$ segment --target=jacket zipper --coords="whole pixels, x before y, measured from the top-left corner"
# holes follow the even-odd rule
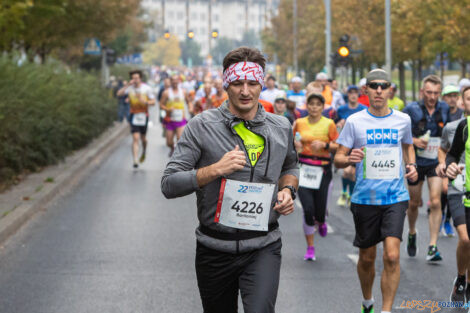
[[[266,149],[263,149],[263,150],[258,159],[255,165],[251,165],[251,160],[245,147],[243,140],[239,134],[235,131],[236,136],[240,139],[242,145],[246,155],[248,157],[249,163],[251,169],[250,176],[250,182],[253,182],[254,172],[257,163],[261,158],[261,157]],[[266,137],[253,131],[249,125],[247,129],[257,135],[261,137],[262,137],[265,142],[265,144],[268,148],[268,157],[267,164],[265,172],[265,177],[266,175],[268,170],[269,162],[270,157],[269,142]],[[239,240],[237,240],[236,245],[236,254],[239,254]],[[236,233],[240,232],[238,231],[240,230],[236,229]]]

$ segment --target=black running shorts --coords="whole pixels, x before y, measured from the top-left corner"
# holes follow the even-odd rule
[[[455,228],[456,227],[463,224],[466,224],[465,217],[465,207],[463,203],[463,195],[461,194],[452,194],[454,195],[449,195],[447,196],[448,202],[448,207],[451,213],[452,218],[454,223]]]
[[[418,178],[415,182],[410,182],[408,179],[408,185],[414,186],[415,185],[419,185],[417,184],[421,181],[424,181],[427,176],[428,178],[438,176],[435,170],[437,165],[436,163],[436,165],[426,166],[417,166]]]
[[[148,115],[146,118],[146,122],[144,126],[140,126],[134,125],[132,123],[134,114],[130,114],[129,121],[130,121],[131,131],[132,135],[134,133],[139,133],[143,135],[146,135],[147,131],[147,128],[149,119]]]
[[[408,207],[408,201],[404,201],[388,205],[364,205],[351,203],[351,210],[353,215],[356,233],[353,244],[357,247],[362,248],[368,248],[373,246],[382,241],[387,237],[395,237],[402,240],[402,236],[406,211]]]

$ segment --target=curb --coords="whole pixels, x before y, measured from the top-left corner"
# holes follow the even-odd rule
[[[46,185],[37,197],[30,202],[21,204],[6,216],[0,219],[0,244],[5,242],[8,238],[14,234],[36,213],[42,210],[52,201],[70,191],[86,178],[88,174],[102,162],[104,158],[110,154],[115,149],[122,138],[128,133],[129,129],[127,123],[123,123],[112,126],[100,136],[83,149],[87,150],[83,158],[68,167],[65,171],[55,178],[54,183]]]

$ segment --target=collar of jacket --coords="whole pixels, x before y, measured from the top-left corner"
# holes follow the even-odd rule
[[[252,127],[256,127],[264,125],[266,117],[266,112],[263,107],[259,102],[258,105],[258,109],[256,114],[253,120],[244,120],[236,116],[231,113],[228,107],[228,100],[227,100],[218,108],[224,118],[226,125],[233,131],[233,127],[240,122],[244,121],[246,125]]]

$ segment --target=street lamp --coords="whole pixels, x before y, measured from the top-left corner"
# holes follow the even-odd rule
[[[169,29],[165,30],[164,37],[165,39],[169,39],[171,36],[169,30],[167,30]]]
[[[211,34],[212,38],[214,38],[214,39],[218,38],[219,34],[218,35],[218,30],[216,29],[214,29]]]

